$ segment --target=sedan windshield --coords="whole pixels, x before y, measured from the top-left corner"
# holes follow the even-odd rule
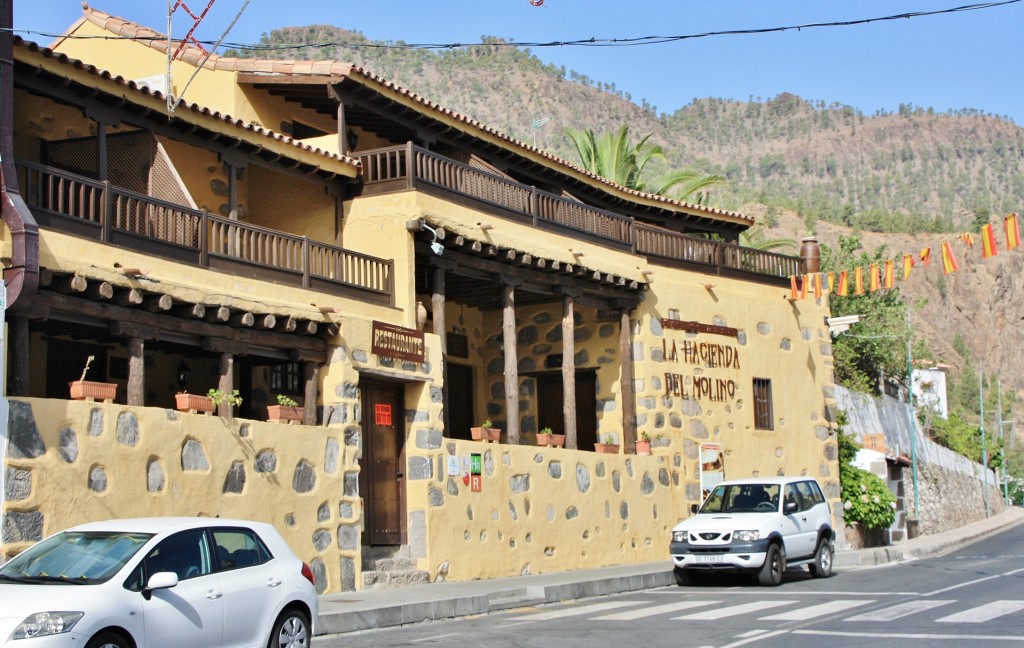
[[[698,513],[720,513],[753,512],[773,513],[778,511],[779,493],[780,487],[776,484],[733,484],[729,485],[718,485],[709,495]]]
[[[118,572],[125,564],[153,535],[142,533],[92,532],[63,532],[34,545],[11,560],[0,568],[0,583],[7,582],[41,584],[92,584],[104,582]]]

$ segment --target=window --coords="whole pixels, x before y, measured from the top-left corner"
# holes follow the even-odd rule
[[[772,400],[771,379],[754,378],[753,383],[754,416],[755,420],[755,429],[774,430],[774,422]]]
[[[270,390],[274,393],[301,394],[303,390],[301,376],[301,367],[299,363],[289,363],[285,364],[274,365],[270,369]]]
[[[176,573],[180,581],[212,573],[212,561],[204,529],[180,532],[161,542],[146,558],[144,562],[147,580],[155,573],[168,571]]]
[[[266,547],[253,532],[247,529],[215,529],[213,535],[221,571],[226,571],[264,564],[269,561],[272,557]]]

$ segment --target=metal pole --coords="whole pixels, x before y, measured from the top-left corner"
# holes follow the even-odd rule
[[[1005,474],[1006,458],[1006,441],[1002,418],[1001,395],[1001,379],[997,379],[997,418],[998,432],[1002,441],[1002,482],[1004,498],[1004,504],[1006,499],[1007,493]]]
[[[979,406],[980,420],[981,442],[981,454],[984,482],[984,490],[985,512],[986,518],[990,517],[988,483],[988,472],[986,446],[986,436],[984,422],[984,395],[983,372],[983,363],[979,363]]]
[[[914,387],[913,379],[909,311],[907,318],[908,327],[906,349],[908,373],[908,397],[910,424],[909,430],[912,471],[912,482],[914,497],[914,511],[918,524],[920,524],[921,518],[919,503],[918,474],[916,451],[916,418],[914,412],[913,387]]]

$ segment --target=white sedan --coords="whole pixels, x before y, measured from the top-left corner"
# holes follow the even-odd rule
[[[312,569],[296,557],[273,526],[263,523],[212,518],[146,518],[96,522],[77,526],[42,540],[0,567],[0,645],[22,648],[72,647],[79,648],[200,648],[233,647],[301,648],[310,646],[318,605]]]

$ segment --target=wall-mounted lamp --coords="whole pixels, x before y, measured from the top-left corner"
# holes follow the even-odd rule
[[[346,136],[346,142],[348,146],[348,151],[353,151],[356,147],[358,143],[358,136],[352,129],[348,129]]]
[[[179,388],[182,392],[185,390],[188,384],[191,373],[191,367],[183,361],[181,361],[178,366],[176,371]]]
[[[445,248],[439,239],[437,230],[433,227],[423,222],[421,227],[429,231],[433,234],[433,240],[430,245],[430,249],[435,255],[439,256],[443,255]]]

